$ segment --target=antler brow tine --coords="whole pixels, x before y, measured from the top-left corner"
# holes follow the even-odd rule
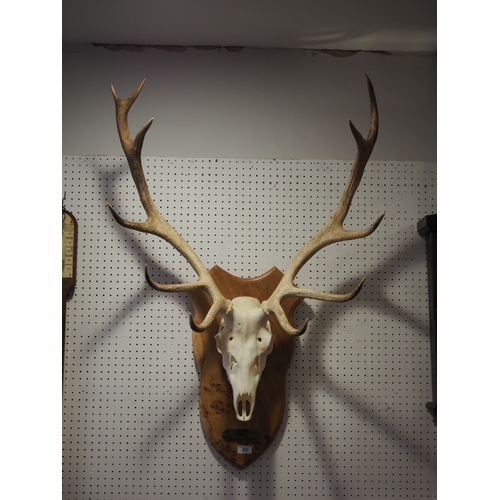
[[[267,313],[275,315],[283,329],[290,335],[301,335],[307,329],[307,320],[301,328],[297,329],[292,326],[288,320],[281,305],[281,301],[288,297],[300,297],[333,302],[344,302],[352,299],[360,292],[365,278],[348,294],[333,294],[305,289],[294,286],[293,281],[302,267],[321,249],[334,243],[366,237],[375,231],[385,214],[380,215],[372,225],[365,229],[352,231],[344,229],[343,224],[363,175],[366,166],[376,141],[378,133],[378,110],[374,90],[370,80],[366,75],[370,105],[370,124],[368,133],[365,139],[353,124],[349,121],[350,128],[357,145],[357,154],[352,167],[351,173],[337,208],[331,219],[299,252],[292,261],[279,284],[269,299],[263,302],[262,306]]]

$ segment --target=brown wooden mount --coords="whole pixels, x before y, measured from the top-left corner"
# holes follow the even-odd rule
[[[62,221],[62,373],[64,378],[65,335],[66,319],[66,303],[71,296],[76,285],[77,255],[78,231],[78,227],[76,219],[72,214],[63,208]]]
[[[221,362],[221,355],[217,350],[214,337],[218,333],[220,320],[215,321],[204,333],[193,332],[192,338],[195,359],[200,375],[200,392],[199,399],[201,423],[206,436],[217,452],[228,462],[239,469],[243,469],[262,455],[272,442],[279,430],[286,406],[286,387],[287,371],[295,351],[295,338],[285,333],[272,315],[270,319],[274,342],[274,348],[269,356],[257,390],[255,408],[253,416],[250,421],[240,421],[236,417],[233,405],[232,390]],[[283,276],[282,272],[275,267],[263,275],[255,278],[242,278],[234,276],[215,265],[209,272],[223,295],[229,299],[241,296],[252,296],[263,302],[273,293]],[[187,293],[194,309],[194,319],[197,323],[205,317],[212,302],[208,294],[202,291]],[[303,299],[290,298],[283,301],[283,306],[289,320],[293,325],[293,312]]]

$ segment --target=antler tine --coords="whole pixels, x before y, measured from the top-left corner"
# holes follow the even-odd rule
[[[154,119],[149,120],[139,131],[134,140],[130,135],[128,124],[128,113],[143,87],[145,79],[129,97],[123,100],[118,97],[112,84],[111,89],[115,102],[117,127],[121,143],[128,162],[131,174],[148,219],[144,222],[133,222],[124,220],[118,215],[109,203],[108,206],[118,223],[127,228],[158,236],[172,245],[177,251],[183,255],[199,276],[199,280],[194,283],[166,285],[156,283],[150,277],[146,266],[146,279],[153,288],[165,292],[176,292],[203,289],[211,296],[213,303],[203,322],[198,325],[191,319],[191,324],[194,330],[200,332],[207,329],[219,313],[226,314],[232,307],[231,301],[223,296],[198,256],[188,244],[163,217],[152,200],[142,166],[141,155],[144,138]]]
[[[357,145],[357,154],[352,167],[351,173],[338,206],[330,221],[306,244],[293,260],[278,286],[268,300],[262,303],[263,309],[269,314],[274,314],[284,330],[291,335],[300,335],[304,333],[307,327],[308,319],[299,329],[295,329],[288,320],[281,305],[281,301],[288,297],[300,297],[333,302],[344,302],[352,299],[358,294],[364,284],[364,277],[354,290],[346,294],[332,294],[296,287],[293,281],[304,264],[321,249],[333,243],[366,237],[375,231],[385,214],[382,214],[368,229],[351,231],[344,229],[343,223],[347,215],[354,196],[362,178],[364,170],[372,151],[377,138],[378,130],[378,111],[373,87],[369,79],[366,75],[370,104],[370,126],[366,140],[349,120],[349,124]]]

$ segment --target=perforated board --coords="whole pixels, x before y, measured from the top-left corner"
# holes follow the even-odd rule
[[[145,263],[155,280],[170,283],[197,279],[181,256],[160,239],[124,229],[115,222],[105,204],[109,202],[124,219],[145,220],[124,157],[63,157],[63,186],[67,206],[79,223],[78,278],[74,295],[67,307],[65,374],[63,408],[63,500],[162,498],[332,498],[337,499],[436,498],[436,429],[424,405],[431,397],[426,258],[424,241],[416,232],[417,221],[436,211],[434,163],[372,162],[368,166],[346,222],[346,228],[367,227],[380,213],[387,213],[378,231],[366,239],[330,246],[318,253],[299,273],[296,284],[330,292],[349,292],[364,276],[368,277],[360,295],[349,303],[335,304],[306,300],[295,313],[297,325],[310,317],[309,330],[299,339],[288,377],[287,411],[276,441],[260,459],[240,472],[224,462],[204,438],[198,414],[198,377],[193,357],[188,317],[191,306],[183,294],[162,294],[147,286],[144,276]],[[327,161],[144,158],[143,162],[152,195],[162,213],[185,238],[209,268],[217,264],[233,274],[246,277],[257,276],[274,266],[284,271],[295,254],[331,217],[348,176],[351,162]]]

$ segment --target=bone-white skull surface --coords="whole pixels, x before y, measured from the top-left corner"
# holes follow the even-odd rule
[[[221,322],[219,332],[215,337],[217,348],[222,355],[224,368],[233,391],[233,403],[237,419],[241,421],[251,420],[255,404],[257,387],[266,364],[267,357],[273,349],[273,338],[268,317],[257,298],[243,296],[232,299],[232,308],[223,318]]]

